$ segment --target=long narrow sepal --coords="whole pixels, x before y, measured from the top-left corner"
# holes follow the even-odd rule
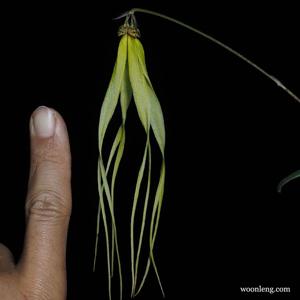
[[[108,125],[112,117],[116,107],[119,97],[124,76],[125,69],[127,58],[127,40],[125,36],[121,40],[119,46],[116,64],[115,64],[112,76],[101,108],[99,123],[99,131],[98,133],[100,157],[102,154],[102,148],[105,135]]]
[[[135,214],[138,202],[141,185],[144,174],[147,157],[149,141],[149,136],[147,136],[147,139],[143,156],[142,160],[138,174],[135,190],[134,194],[134,198],[132,206],[131,220],[130,227],[130,238],[131,260],[131,264],[132,284],[132,288],[131,295],[133,296],[135,293],[135,284],[134,286],[135,280],[135,251],[134,238],[135,218]]]
[[[110,239],[115,241],[119,268],[120,286],[120,300],[122,297],[122,281],[121,264],[118,247],[117,238],[117,232],[111,195],[111,191],[108,182],[107,175],[110,164],[117,148],[119,149],[123,133],[123,126],[118,132],[112,146],[107,165],[105,169],[102,152],[102,148],[108,125],[115,111],[121,90],[122,84],[124,80],[124,76],[127,58],[127,38],[122,38],[119,45],[117,60],[114,69],[109,86],[107,91],[101,108],[99,124],[99,152],[98,175],[99,204],[98,219],[97,224],[99,224],[100,217],[102,213],[105,232],[107,253],[108,273],[108,279],[109,297],[111,300],[111,260]],[[112,229],[112,235],[109,239],[108,228],[108,223],[107,225],[105,198],[107,203],[111,219]],[[96,248],[98,241],[98,231],[97,229]],[[94,268],[95,266],[95,258],[94,260]]]
[[[128,68],[128,64],[126,62],[126,67],[121,88],[120,101],[121,108],[122,114],[122,124],[120,128],[122,133],[115,160],[112,175],[110,191],[111,189],[111,196],[112,208],[114,212],[114,198],[115,182],[119,168],[121,160],[123,156],[126,136],[125,125],[127,115],[127,111],[132,97],[132,91],[129,80]],[[111,251],[112,263],[111,268],[112,266],[111,274],[113,277],[114,255],[115,249],[116,237],[114,233],[113,226],[112,227],[112,246]],[[118,258],[119,274],[121,274],[121,262],[119,256],[117,252]],[[122,291],[122,280],[120,280],[120,291]]]
[[[164,169],[164,165],[165,131],[163,115],[160,105],[152,85],[146,68],[144,50],[139,40],[129,37],[128,46],[128,51],[129,71],[130,79],[133,90],[134,99],[140,119],[146,132],[148,138],[150,128],[152,128],[156,142],[157,142],[162,156],[162,169],[156,193],[151,219],[151,229],[149,243],[150,241],[149,259],[152,264],[160,286],[163,294],[164,295],[163,289],[154,258],[153,250],[158,226],[163,196],[163,190],[165,174]],[[144,204],[144,209],[137,256],[135,261],[134,252],[134,246],[132,245],[132,261],[135,262],[135,269],[132,270],[133,283],[132,290],[133,295],[136,295],[137,274],[139,263],[139,259],[145,223],[146,213],[145,208],[147,208],[148,200],[146,197]],[[139,290],[143,286],[149,270],[148,262],[146,268]],[[149,187],[151,180],[149,176]],[[135,205],[134,207],[133,214],[135,213]],[[149,145],[149,149],[151,152],[150,145]],[[133,238],[131,238],[132,243],[133,243]]]

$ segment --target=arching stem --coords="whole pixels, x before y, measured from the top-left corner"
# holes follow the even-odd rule
[[[253,62],[237,51],[228,46],[217,39],[195,28],[169,16],[146,9],[138,8],[133,8],[114,19],[118,19],[132,15],[137,12],[153,15],[167,20],[171,22],[175,23],[181,26],[198,34],[214,43],[228,51],[239,58],[247,63],[264,75],[272,81],[279,87],[281,88],[293,98],[300,103],[300,98],[289,89],[279,80],[275,77],[263,69]]]

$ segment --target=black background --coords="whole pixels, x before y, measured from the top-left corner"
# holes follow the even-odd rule
[[[283,177],[300,168],[299,122],[300,105],[272,82],[248,65],[219,47],[189,31],[156,17],[137,13],[149,74],[164,111],[167,137],[166,154],[167,169],[166,190],[156,251],[156,257],[167,299],[211,299],[218,295],[243,297],[239,286],[289,286],[293,292],[289,295],[272,295],[284,298],[297,294],[296,272],[299,268],[299,215],[298,204],[300,193],[299,180],[286,187],[282,195],[277,194],[276,186]],[[68,299],[107,299],[105,249],[101,248],[99,254],[100,259],[96,274],[92,272],[97,203],[97,130],[100,107],[112,72],[118,45],[117,28],[123,21],[112,21],[112,18],[135,6],[152,9],[179,19],[219,39],[257,63],[300,95],[299,74],[300,65],[299,24],[298,8],[290,1],[280,4],[257,1],[243,1],[239,4],[231,3],[221,4],[217,2],[191,4],[186,1],[168,5],[154,1],[109,3],[84,1],[67,3],[48,1],[33,3],[27,1],[22,4],[13,3],[1,9],[1,160],[0,240],[10,248],[18,259],[22,249],[24,226],[23,211],[29,165],[29,145],[28,122],[31,113],[38,105],[47,105],[59,111],[67,123],[71,144],[73,164],[73,211],[70,225],[67,254],[68,276]],[[122,195],[132,195],[134,182],[143,147],[144,136],[137,119],[135,109],[131,107],[128,118],[127,149],[119,178]],[[126,257],[128,251],[129,225],[127,220],[132,198],[124,196],[118,212],[122,229],[121,243]],[[137,299],[161,299],[160,291],[152,271],[144,289]],[[130,276],[127,272],[125,295],[129,295]]]

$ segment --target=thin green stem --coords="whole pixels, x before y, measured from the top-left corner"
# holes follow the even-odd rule
[[[181,26],[198,34],[214,43],[228,51],[239,58],[247,63],[257,70],[272,81],[279,87],[281,88],[293,98],[300,103],[300,98],[289,89],[279,80],[256,64],[237,51],[223,43],[217,39],[195,28],[169,16],[146,9],[138,8],[134,8],[114,19],[119,19],[126,16],[131,15],[137,12],[153,15],[167,20]]]

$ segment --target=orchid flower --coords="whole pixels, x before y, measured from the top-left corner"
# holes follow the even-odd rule
[[[111,299],[111,280],[113,269],[115,252],[117,257],[120,283],[120,295],[122,299],[122,271],[117,234],[117,224],[114,211],[114,188],[117,175],[124,150],[126,131],[125,127],[127,111],[132,101],[135,106],[146,136],[146,141],[143,156],[138,173],[133,197],[130,227],[130,240],[131,258],[132,296],[136,295],[141,289],[152,264],[154,270],[163,294],[164,294],[154,256],[154,246],[158,228],[163,199],[165,178],[165,129],[163,115],[160,104],[152,86],[146,67],[145,58],[143,47],[139,39],[140,34],[133,14],[127,16],[124,24],[119,29],[120,40],[117,57],[112,76],[101,108],[99,126],[99,150],[98,173],[99,207],[98,214],[94,266],[95,267],[98,244],[99,226],[101,217],[104,225],[107,257],[109,298]],[[120,105],[122,114],[122,121],[112,144],[108,160],[104,161],[102,150],[106,132],[118,104]],[[160,176],[156,188],[154,199],[150,199],[151,179],[151,140],[152,134],[159,147],[161,155],[161,163]],[[148,235],[149,243],[148,260],[144,270],[144,274],[138,288],[138,278],[139,264],[145,230],[147,220],[151,226]],[[137,245],[135,244],[136,220],[137,206],[139,201],[143,201],[142,221],[139,230],[139,236]],[[142,180],[146,180],[146,194],[142,197],[140,191]],[[148,216],[150,200],[152,200],[152,208],[150,216]],[[113,168],[111,177],[109,181],[109,170],[113,163]],[[110,231],[108,224],[112,227]]]

